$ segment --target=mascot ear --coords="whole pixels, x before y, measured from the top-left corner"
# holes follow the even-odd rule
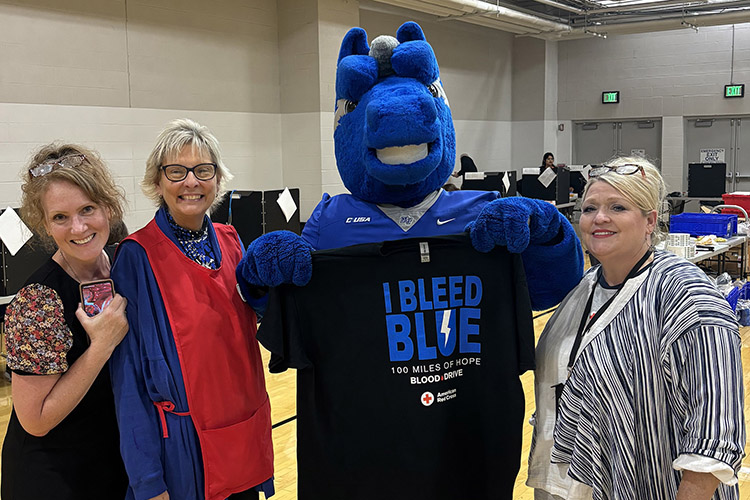
[[[345,57],[352,55],[368,55],[369,51],[369,47],[367,41],[367,34],[364,29],[356,27],[349,30],[346,34],[342,42],[337,62],[339,62]]]
[[[425,41],[427,40],[420,26],[416,22],[410,21],[401,25],[397,31],[396,39],[401,43],[418,40]]]
[[[345,98],[357,103],[361,98],[378,80],[378,63],[374,58],[364,55],[352,55],[344,58],[339,61],[336,76],[336,92],[337,98]]]
[[[395,47],[391,60],[392,68],[399,76],[415,78],[425,85],[429,85],[434,82],[439,78],[439,72],[437,60],[431,47],[426,41],[412,41],[407,43],[403,43]]]

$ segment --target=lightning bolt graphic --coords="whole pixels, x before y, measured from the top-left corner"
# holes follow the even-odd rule
[[[447,343],[448,343],[451,331],[449,324],[450,319],[452,314],[452,310],[448,310],[444,311],[441,329],[440,331],[445,335],[444,347],[447,347]]]

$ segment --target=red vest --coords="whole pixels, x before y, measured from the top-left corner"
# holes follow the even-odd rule
[[[200,443],[204,472],[206,500],[222,500],[232,494],[246,490],[267,480],[273,475],[273,456],[269,399],[265,387],[263,367],[256,337],[256,316],[250,307],[242,301],[236,288],[235,269],[243,254],[233,227],[218,224],[214,226],[221,253],[221,265],[217,270],[208,269],[189,259],[159,228],[153,219],[146,227],[130,236],[144,248],[161,293],[173,335],[183,375],[190,417],[194,423]],[[155,402],[163,422],[163,412],[174,409],[172,402]]]

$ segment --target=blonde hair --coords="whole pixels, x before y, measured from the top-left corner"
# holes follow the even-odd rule
[[[107,209],[109,213],[109,222],[110,228],[121,223],[125,198],[123,190],[115,184],[110,172],[97,152],[76,144],[67,144],[51,143],[41,147],[23,169],[21,175],[23,180],[20,213],[23,220],[40,239],[45,246],[54,248],[54,240],[46,233],[46,218],[43,199],[50,185],[59,182],[68,182],[80,188],[91,201]],[[84,162],[75,167],[61,167],[39,177],[32,176],[29,170],[39,164],[78,154],[85,156]]]
[[[605,182],[619,192],[622,196],[641,210],[642,214],[646,217],[651,211],[656,211],[657,217],[657,223],[651,236],[652,245],[658,243],[663,237],[658,221],[661,220],[664,211],[664,201],[666,197],[666,186],[658,169],[649,161],[641,157],[617,157],[605,162],[606,166],[614,167],[625,165],[637,165],[643,168],[645,176],[638,172],[628,175],[618,174],[614,171],[605,173],[599,176],[589,179],[584,190],[583,197],[584,201],[591,186],[597,182]]]
[[[223,162],[218,141],[208,128],[190,119],[184,118],[173,120],[160,132],[156,143],[146,162],[146,169],[141,185],[143,193],[158,205],[163,204],[163,200],[157,188],[161,178],[161,167],[168,157],[178,155],[185,147],[190,146],[200,152],[209,155],[212,162],[217,165],[217,194],[212,204],[211,209],[219,204],[225,192],[226,181],[231,180],[233,176]]]

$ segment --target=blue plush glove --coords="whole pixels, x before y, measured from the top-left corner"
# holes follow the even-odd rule
[[[475,249],[481,252],[489,252],[497,245],[506,246],[511,253],[523,253],[530,244],[534,245],[546,243],[558,235],[560,228],[562,215],[553,204],[544,201],[522,197],[509,197],[497,199],[487,204],[475,220],[466,226],[466,230],[470,232],[471,241]]]
[[[295,233],[288,231],[275,231],[261,236],[251,243],[237,268],[237,275],[251,284],[257,286],[277,286],[283,284],[293,284],[301,287],[310,281],[312,273],[312,262],[311,258],[312,246]]]

